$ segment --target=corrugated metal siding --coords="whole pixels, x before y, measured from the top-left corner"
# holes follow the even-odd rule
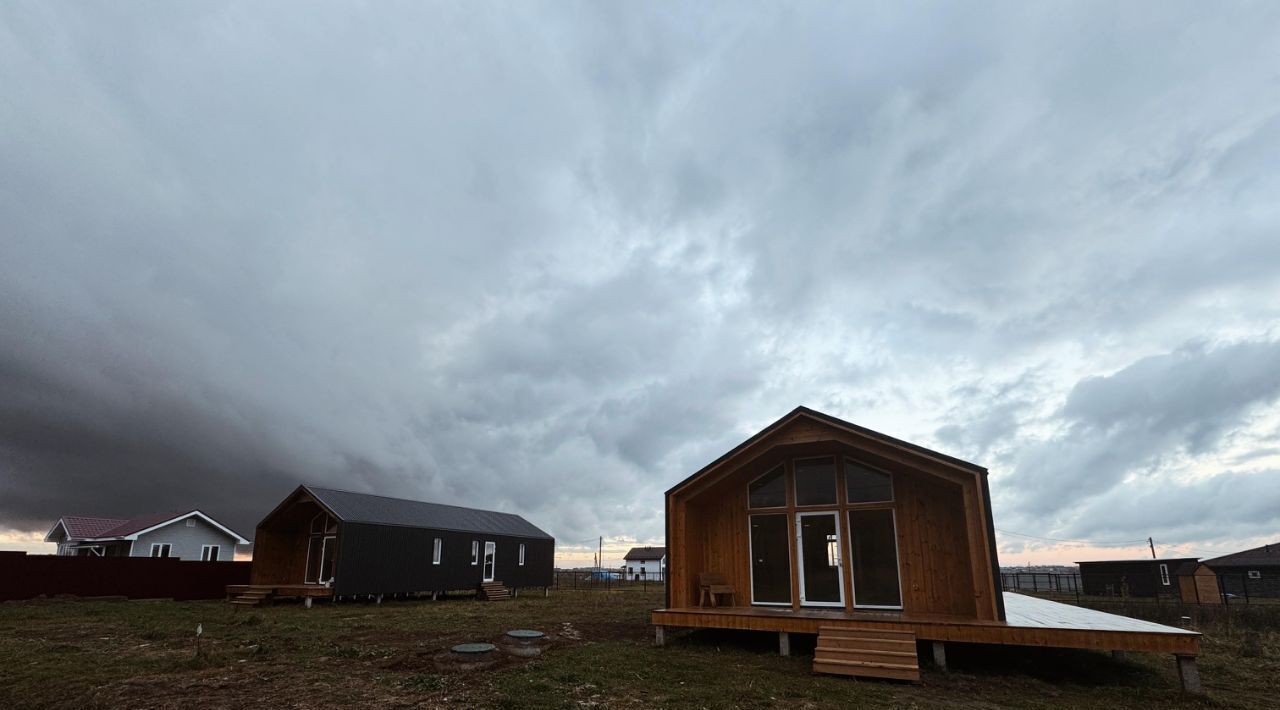
[[[553,584],[554,540],[540,537],[532,538],[358,523],[342,523],[340,527],[337,572],[334,588],[337,595],[390,594],[475,588],[482,580],[484,541],[496,542],[495,579],[512,588],[549,586]],[[432,564],[434,541],[437,537],[443,540],[441,564]],[[480,562],[471,565],[471,544],[474,539],[480,543]],[[525,566],[518,565],[518,545],[526,545]]]

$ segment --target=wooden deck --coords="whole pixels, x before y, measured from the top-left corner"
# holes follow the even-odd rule
[[[277,598],[328,598],[333,596],[333,589],[324,585],[304,584],[296,584],[294,585],[230,585],[226,587],[226,596],[232,597],[255,592],[267,592]]]
[[[734,629],[791,633],[817,634],[820,626],[835,626],[852,629],[911,631],[921,640],[1141,652],[1168,653],[1184,657],[1193,657],[1199,654],[1200,633],[1013,593],[1004,592],[1007,621],[984,621],[939,615],[912,614],[899,612],[855,612],[803,609],[798,611],[785,607],[700,607],[659,609],[652,612],[651,621],[655,626]]]

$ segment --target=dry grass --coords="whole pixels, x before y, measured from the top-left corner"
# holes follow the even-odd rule
[[[925,672],[921,685],[859,681],[810,674],[812,640],[793,658],[778,658],[774,635],[707,631],[678,635],[665,649],[652,648],[647,611],[660,604],[660,592],[561,592],[493,604],[466,600],[321,605],[309,611],[295,605],[237,612],[220,602],[49,602],[0,605],[0,708],[304,708],[349,707],[416,708],[450,706],[489,708],[651,707],[825,708],[871,706],[948,708],[1037,707],[1273,707],[1279,694],[1280,635],[1234,627],[1206,633],[1200,667],[1208,693],[1195,697],[1179,692],[1172,658],[1135,655],[1120,663],[1101,653],[954,645],[949,651],[952,673]],[[441,653],[456,642],[498,639],[511,628],[536,628],[551,634],[550,646],[540,658],[523,659],[503,654],[478,668],[463,668]],[[194,631],[197,622],[204,625],[202,655],[195,656]]]

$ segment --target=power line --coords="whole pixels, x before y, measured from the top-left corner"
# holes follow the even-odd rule
[[[999,529],[997,527],[996,531],[1007,535],[1011,535],[1039,540],[1058,542],[1082,544],[1095,545],[1129,545],[1134,544],[1145,543],[1149,540],[1145,539],[1121,541],[1109,541],[1066,539],[1040,536],[1032,535]]]

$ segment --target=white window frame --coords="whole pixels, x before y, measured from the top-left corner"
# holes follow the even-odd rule
[[[196,527],[196,521],[194,517],[186,518],[185,525],[187,527],[192,528]]]
[[[525,544],[521,543],[518,548],[518,566],[525,566]]]
[[[152,543],[150,550],[150,557],[170,557],[172,552],[172,543]],[[162,550],[165,554],[161,555],[157,554],[158,550]]]
[[[480,554],[479,549],[479,541],[473,539],[471,549],[471,565],[476,567],[479,563]]]
[[[845,607],[844,560],[838,558],[833,566],[837,571],[837,584],[839,595],[839,601],[817,601],[807,600],[805,581],[802,526],[804,517],[817,516],[832,516],[835,521],[835,541],[827,540],[828,549],[834,549],[836,554],[843,556],[844,552],[841,529],[841,511],[836,510],[811,511],[807,510],[794,513],[794,530],[795,558],[798,562],[796,569],[799,576],[800,607],[830,607],[841,608]],[[834,541],[834,548],[830,546]]]
[[[1247,579],[1261,579],[1261,570],[1249,570],[1247,574]]]
[[[220,549],[220,545],[202,545],[201,552],[201,561],[220,561]]]
[[[434,538],[432,562],[433,565],[440,565],[442,560],[442,539],[437,537],[438,538]]]
[[[1161,582],[1163,586],[1170,586],[1171,582],[1167,564],[1161,563],[1159,566],[1159,571]]]

